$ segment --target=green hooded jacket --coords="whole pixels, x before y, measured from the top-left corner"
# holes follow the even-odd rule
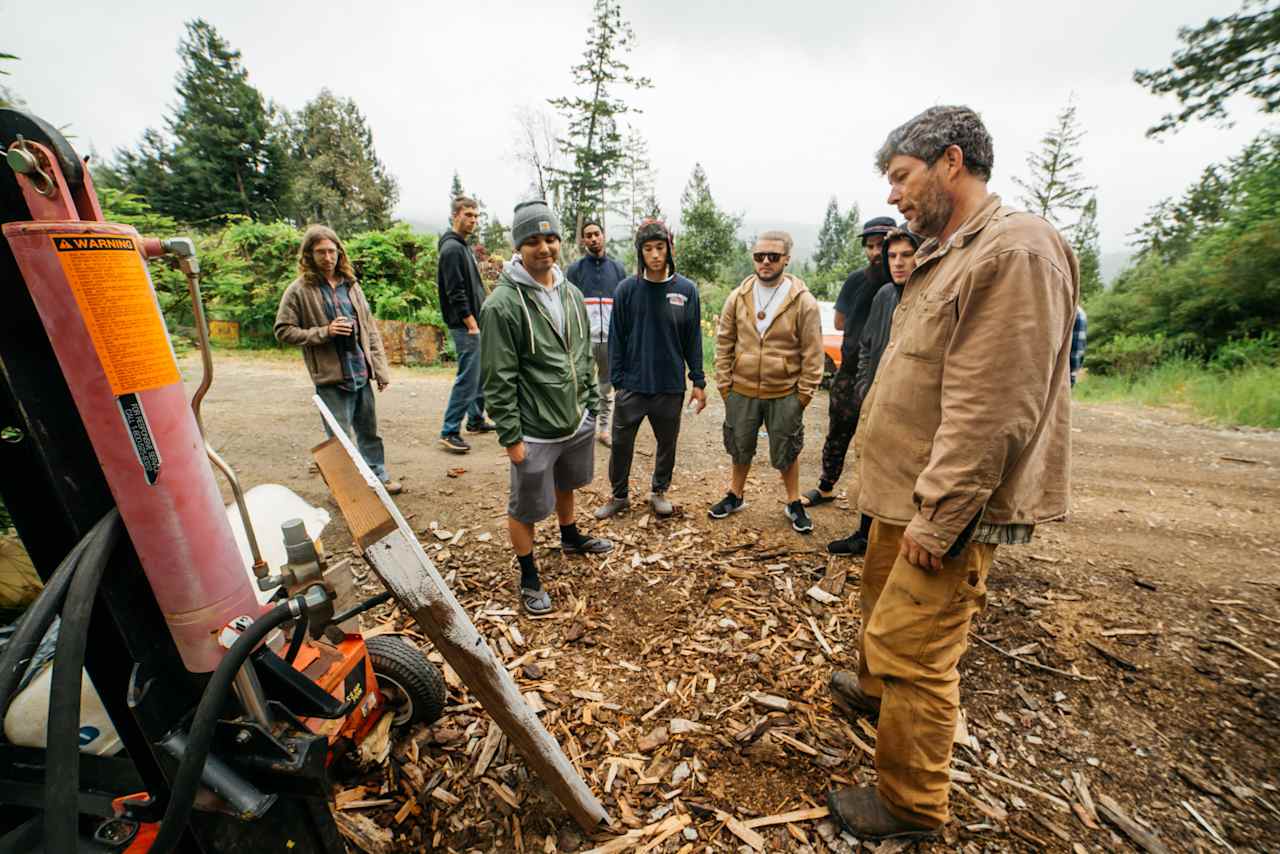
[[[598,392],[587,315],[581,291],[556,270],[564,312],[563,337],[538,298],[539,287],[521,268],[509,263],[481,310],[481,372],[486,411],[496,424],[501,446],[510,447],[525,439],[560,440],[572,437],[578,431],[587,410],[595,417],[598,407]]]

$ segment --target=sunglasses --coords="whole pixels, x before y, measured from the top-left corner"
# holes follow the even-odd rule
[[[773,263],[778,263],[784,257],[784,253],[770,252],[757,252],[752,255],[753,260],[757,263],[762,263],[766,261]]]

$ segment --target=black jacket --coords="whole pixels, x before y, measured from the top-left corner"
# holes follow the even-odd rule
[[[464,317],[472,316],[478,324],[481,305],[485,299],[486,293],[473,253],[459,234],[450,230],[440,237],[439,245],[437,278],[440,308],[446,325],[452,328],[464,327]]]
[[[703,363],[700,298],[697,286],[684,276],[674,275],[664,282],[652,282],[632,276],[623,280],[616,289],[609,336],[610,379],[614,387],[642,394],[683,394],[686,369],[691,383],[698,388],[705,387]]]
[[[841,352],[841,371],[853,372],[858,362],[858,347],[873,298],[886,279],[880,265],[874,265],[854,272],[847,278],[835,302],[835,310],[845,316]]]
[[[874,379],[881,358],[889,340],[893,314],[900,300],[903,286],[891,282],[882,286],[873,299],[860,335],[856,367],[855,382],[855,396],[860,405],[865,398]]]

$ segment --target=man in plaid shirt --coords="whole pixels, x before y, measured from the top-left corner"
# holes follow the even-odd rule
[[[1069,358],[1070,382],[1073,387],[1076,383],[1078,374],[1083,366],[1086,347],[1087,329],[1087,317],[1083,307],[1077,307],[1076,317],[1073,329],[1072,340]]]

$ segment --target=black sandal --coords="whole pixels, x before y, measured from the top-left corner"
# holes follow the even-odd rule
[[[805,507],[816,507],[836,500],[835,494],[825,495],[818,489],[813,489],[802,494],[801,499]]]

